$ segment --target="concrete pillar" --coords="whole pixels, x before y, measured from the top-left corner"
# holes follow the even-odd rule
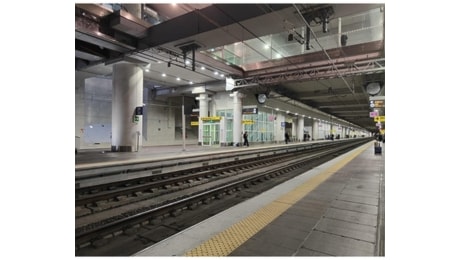
[[[319,132],[319,126],[318,128],[319,121],[317,120],[313,120],[312,132],[311,137],[312,135],[312,140],[317,140],[319,139],[319,135],[318,130]]]
[[[241,141],[242,135],[242,95],[236,91],[232,94],[233,96],[233,145],[236,146],[240,146],[242,143],[242,139]]]
[[[128,152],[137,151],[142,145],[142,139],[140,135],[142,132],[142,116],[138,116],[138,120],[135,122],[135,111],[136,107],[143,107],[143,70],[136,65],[126,63],[114,64],[113,71],[112,85],[113,89],[112,112],[112,145],[111,150],[114,152]]]
[[[304,117],[300,116],[298,118],[297,129],[297,133],[298,139],[299,141],[303,141],[304,129]]]
[[[202,145],[203,143],[203,123],[201,119],[203,117],[208,117],[208,104],[209,100],[208,98],[208,94],[204,93],[202,94],[200,94],[198,98],[199,102],[199,128],[198,141],[198,145]]]
[[[203,117],[208,117],[208,101],[209,103],[208,95],[206,94],[200,94],[199,99],[199,114],[200,118]]]

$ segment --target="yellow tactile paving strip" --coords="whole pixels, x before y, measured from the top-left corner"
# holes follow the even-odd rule
[[[276,200],[239,222],[233,225],[185,254],[185,256],[226,256],[278,217],[299,200],[304,197],[336,172],[373,144],[371,143],[354,151],[346,157],[288,193],[280,197]]]

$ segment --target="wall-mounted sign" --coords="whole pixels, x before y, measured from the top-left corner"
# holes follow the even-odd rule
[[[141,106],[139,106],[135,108],[135,115],[143,115],[143,107]]]
[[[245,125],[250,125],[254,124],[254,120],[242,120],[242,123]]]
[[[197,121],[191,121],[191,126],[198,126],[199,124],[199,122]]]

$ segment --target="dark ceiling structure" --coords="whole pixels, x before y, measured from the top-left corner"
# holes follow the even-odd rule
[[[195,85],[207,85],[230,78],[235,79],[235,90],[251,93],[265,92],[271,98],[287,102],[299,102],[370,131],[376,131],[376,123],[369,113],[378,109],[379,115],[384,115],[384,105],[377,108],[369,105],[375,99],[385,97],[385,55],[384,4],[125,4],[75,4],[75,71],[81,75],[103,77],[111,77],[113,64],[124,62],[135,63],[144,68],[144,81],[149,82],[158,90],[188,90]],[[180,91],[164,91],[172,95]]]

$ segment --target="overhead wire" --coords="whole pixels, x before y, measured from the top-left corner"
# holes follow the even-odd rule
[[[296,5],[297,4],[293,4],[294,7],[298,13],[302,20],[309,29],[310,27],[310,32],[311,32],[315,40],[318,44],[323,52],[324,52],[328,59],[331,63],[334,69],[342,80],[343,80],[345,84],[355,98],[355,100],[359,103],[354,94],[356,94],[355,93],[354,89],[351,88],[348,83],[338,69],[335,63],[331,58],[327,52],[324,48],[320,43],[316,35],[309,24],[305,19]]]

